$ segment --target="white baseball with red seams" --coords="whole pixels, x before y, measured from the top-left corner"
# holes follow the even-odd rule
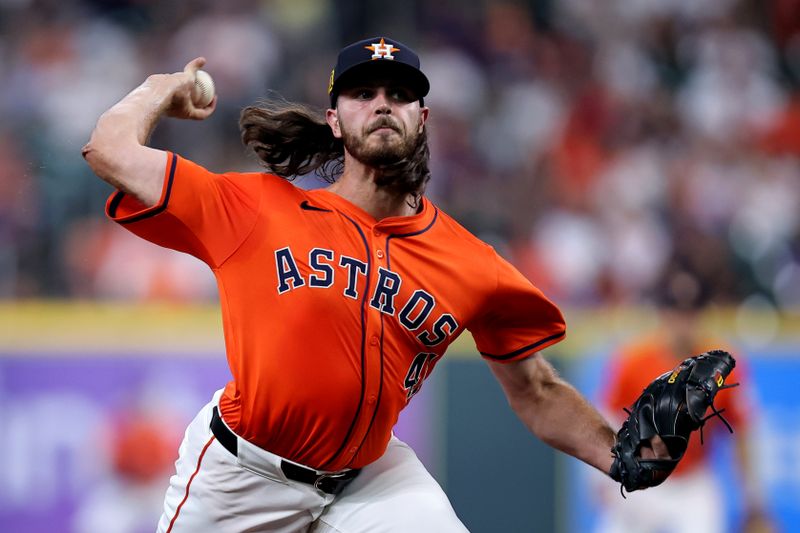
[[[215,86],[212,78],[205,70],[198,70],[195,75],[195,83],[192,94],[192,100],[195,106],[202,108],[208,106],[214,97],[215,93]]]

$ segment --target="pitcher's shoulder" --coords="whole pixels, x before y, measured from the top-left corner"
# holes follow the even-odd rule
[[[477,253],[486,253],[495,254],[494,248],[469,230],[464,225],[441,209],[437,205],[438,215],[437,231],[435,234],[437,238],[447,240],[450,244],[457,243]]]

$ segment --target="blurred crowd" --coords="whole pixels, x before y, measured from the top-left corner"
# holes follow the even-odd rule
[[[258,169],[257,160],[246,152],[239,139],[238,118],[241,108],[261,98],[283,97],[325,109],[328,76],[338,48],[354,40],[385,33],[415,48],[432,83],[429,105],[433,177],[427,194],[465,226],[496,247],[560,305],[636,304],[647,301],[665,281],[665,272],[686,271],[719,305],[755,301],[781,310],[800,305],[800,2],[793,0],[608,0],[361,1],[309,0],[158,1],[152,0],[0,0],[0,287],[0,298],[56,297],[206,300],[215,298],[214,278],[198,261],[141,242],[102,217],[109,188],[92,174],[79,155],[99,115],[152,73],[176,71],[196,55],[206,57],[220,97],[219,109],[205,124],[166,120],[158,126],[151,144],[175,151],[215,171]],[[299,179],[301,186],[321,186],[313,176]]]

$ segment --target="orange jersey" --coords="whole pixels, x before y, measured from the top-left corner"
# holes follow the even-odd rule
[[[132,232],[159,245],[192,254],[211,266],[218,282],[228,363],[233,376],[220,401],[221,414],[233,431],[255,445],[302,464],[325,470],[362,467],[382,456],[400,412],[452,342],[465,328],[470,330],[483,357],[497,361],[517,361],[563,339],[566,329],[560,310],[488,245],[478,240],[424,197],[419,214],[407,217],[392,217],[379,221],[345,199],[324,189],[306,191],[275,175],[254,173],[215,174],[170,152],[161,200],[149,209],[118,191],[107,202],[107,214]]]
[[[672,369],[689,356],[699,354],[710,349],[725,347],[711,344],[696,348],[695,353],[689,354],[677,354],[672,351],[667,338],[661,335],[652,335],[623,347],[612,360],[604,395],[604,405],[612,414],[624,416],[623,408],[631,406],[647,386],[658,376]],[[704,431],[705,446],[701,446],[699,435],[693,434],[683,458],[676,468],[675,473],[688,472],[701,464],[709,450],[709,442],[718,431],[728,433],[721,421],[713,419],[708,421]],[[714,404],[718,410],[725,409],[723,416],[731,423],[735,430],[743,431],[745,422],[744,391],[739,389],[721,391],[716,397]],[[741,359],[734,353],[738,365],[726,380],[728,384],[740,382],[743,374]]]

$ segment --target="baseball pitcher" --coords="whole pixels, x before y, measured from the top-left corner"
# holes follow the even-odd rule
[[[188,427],[165,499],[159,532],[233,531],[436,532],[466,531],[444,493],[411,449],[391,434],[399,413],[418,391],[448,347],[465,329],[470,331],[518,416],[539,439],[615,477],[628,491],[662,482],[680,452],[680,440],[652,425],[626,423],[619,439],[603,418],[538,353],[565,337],[565,323],[558,308],[488,245],[477,239],[423,195],[430,175],[424,99],[430,87],[417,55],[407,46],[386,36],[357,42],[340,50],[328,83],[330,107],[323,116],[290,101],[247,107],[240,120],[243,141],[264,163],[266,173],[214,173],[176,154],[147,147],[147,140],[161,116],[203,120],[215,112],[217,97],[204,107],[195,106],[191,96],[197,70],[205,64],[202,57],[189,62],[182,72],[153,75],[101,116],[83,154],[94,173],[118,189],[106,203],[107,216],[152,243],[193,255],[210,266],[218,282],[227,358],[234,379],[214,395]],[[705,408],[728,371],[713,360],[690,368],[720,371],[693,399],[696,409]],[[307,191],[294,186],[289,178],[312,172],[330,179],[328,188]],[[680,374],[676,386],[698,382],[689,370]]]

